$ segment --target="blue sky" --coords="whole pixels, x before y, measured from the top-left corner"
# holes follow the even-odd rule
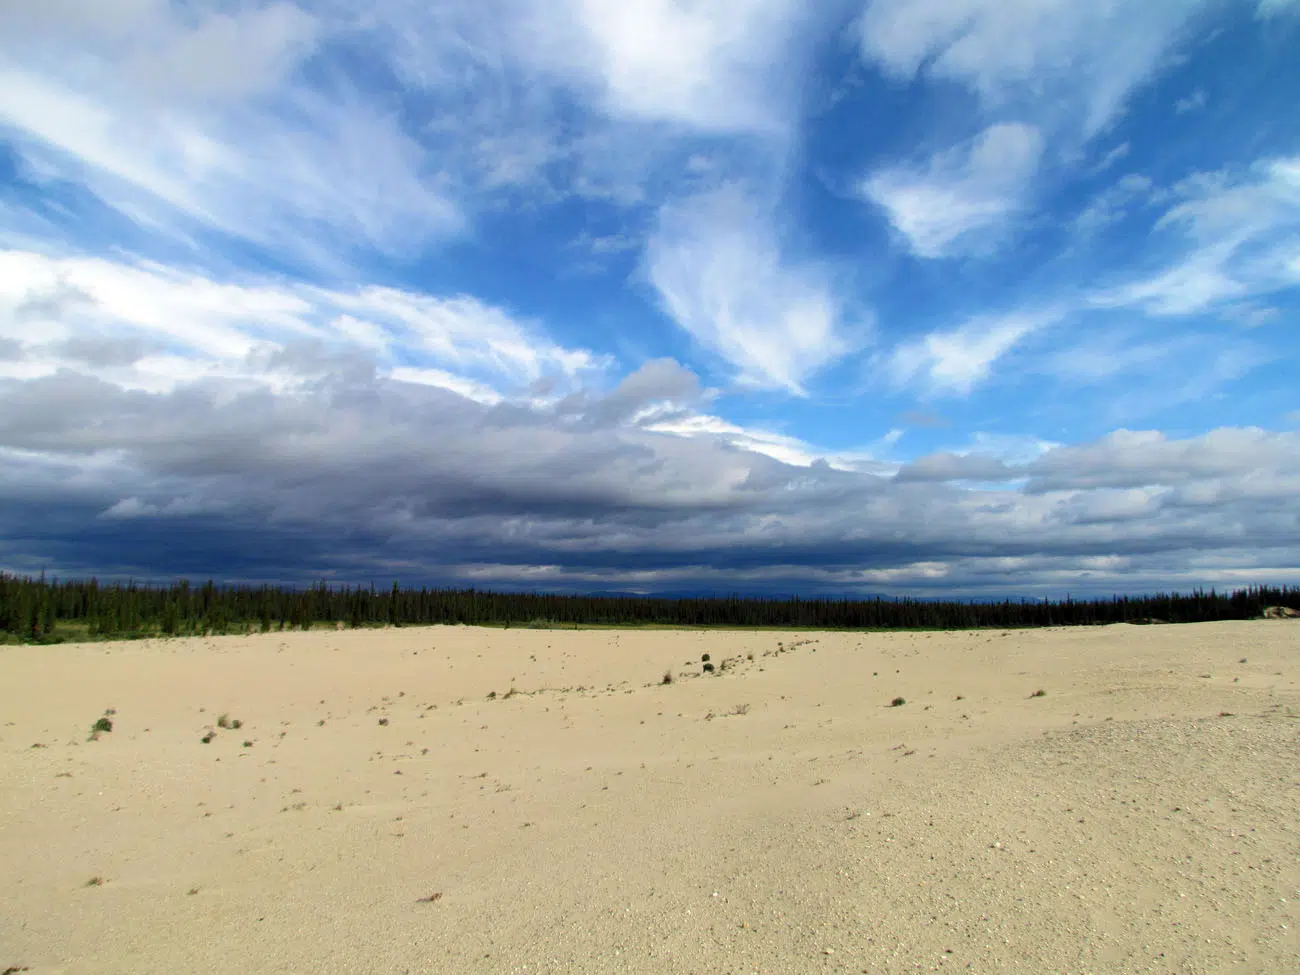
[[[600,590],[1032,595],[1300,582],[1300,4],[1294,0],[842,0],[812,5],[786,0],[379,0],[371,3],[136,0],[51,0],[0,6],[0,569],[287,582],[321,579]]]

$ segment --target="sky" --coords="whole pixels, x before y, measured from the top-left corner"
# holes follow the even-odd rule
[[[0,571],[78,576],[430,585],[554,591],[1036,597],[1300,582],[1300,0],[368,0],[0,0]]]

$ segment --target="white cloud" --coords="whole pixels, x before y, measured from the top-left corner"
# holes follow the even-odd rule
[[[895,386],[900,387],[918,383],[930,394],[967,395],[989,377],[995,364],[1029,334],[1052,323],[1057,316],[1045,314],[976,319],[949,331],[937,331],[900,345],[890,354],[877,362]]]
[[[770,211],[739,187],[731,184],[713,192],[667,205],[660,213],[658,225],[647,246],[646,271],[668,314],[701,345],[719,354],[738,370],[741,382],[803,394],[807,378],[854,349],[855,344],[843,324],[844,311],[827,268],[817,264],[796,262],[783,255]]]
[[[329,289],[279,281],[217,282],[195,273],[151,264],[131,264],[94,258],[56,258],[14,251],[0,253],[0,338],[21,342],[27,373],[51,374],[70,363],[68,340],[139,340],[131,356],[103,356],[98,374],[127,387],[168,390],[201,376],[229,376],[279,387],[289,381],[276,355],[302,342],[357,352],[402,372],[397,378],[452,389],[479,401],[503,395],[495,387],[520,396],[529,385],[548,377],[566,383],[583,374],[600,374],[609,363],[586,350],[563,347],[547,339],[537,325],[518,320],[505,311],[463,295],[446,298],[389,288]],[[144,354],[153,348],[166,354]]]
[[[1260,429],[1222,427],[1197,437],[1176,440],[1157,430],[1119,430],[1088,445],[1066,446],[1050,451],[1031,465],[1033,491],[1079,490],[1093,488],[1127,488],[1185,484],[1189,482],[1230,478],[1253,478],[1267,474],[1286,475],[1300,474],[1300,437],[1291,433],[1273,433]]]
[[[443,370],[434,368],[396,367],[388,374],[397,381],[429,386],[448,390],[474,402],[486,405],[495,405],[503,401],[502,395],[492,387]]]
[[[1148,277],[1100,290],[1092,296],[1093,303],[1104,307],[1135,306],[1157,315],[1186,315],[1230,307],[1227,303],[1267,294],[1300,282],[1295,235],[1300,229],[1300,157],[1264,160],[1245,172],[1202,173],[1181,182],[1173,191],[1178,201],[1157,220],[1155,231],[1173,235],[1182,252],[1176,260]]]
[[[201,251],[204,230],[241,237],[289,259],[335,273],[369,250],[405,257],[464,232],[481,210],[519,204],[523,190],[534,207],[575,194],[630,206],[665,198],[653,189],[667,167],[682,176],[685,145],[703,136],[745,137],[747,158],[766,171],[780,165],[798,111],[809,27],[819,17],[794,0],[611,1],[451,0],[433,5],[377,0],[363,11],[343,2],[224,4],[210,11],[154,0],[51,0],[38,4],[4,4],[0,12],[0,131],[11,135],[26,171],[78,185],[146,230]],[[396,74],[399,90],[381,84]]]
[[[1094,173],[1104,172],[1129,155],[1131,150],[1131,146],[1129,142],[1125,141],[1107,152],[1093,169]]]
[[[1257,15],[1261,18],[1267,18],[1287,14],[1293,14],[1300,15],[1300,0],[1259,0]]]
[[[614,115],[677,123],[709,130],[780,134],[788,120],[785,116],[798,86],[795,74],[779,72],[788,43],[798,28],[804,6],[792,0],[708,0],[686,4],[668,0],[569,0],[539,8],[525,35],[528,54],[546,68],[574,75],[599,88],[606,109]]]
[[[922,257],[937,258],[984,251],[1024,205],[1026,193],[1037,168],[1043,141],[1036,127],[1021,124],[1003,123],[992,126],[969,142],[938,153],[922,166],[895,166],[879,170],[862,181],[858,192],[884,209],[894,227],[903,235],[913,252]]]
[[[144,225],[182,238],[194,224],[319,260],[321,251],[347,252],[362,245],[400,254],[427,240],[441,238],[460,229],[463,215],[443,190],[438,172],[427,174],[423,150],[403,132],[392,116],[360,103],[346,91],[329,98],[301,91],[275,112],[239,103],[215,111],[153,105],[150,97],[88,86],[81,91],[19,67],[0,70],[0,123],[15,131],[18,147],[30,164],[85,186],[108,205]]]
[[[860,22],[862,55],[892,76],[909,80],[919,75],[962,83],[974,91],[991,111],[1033,108],[1039,124],[1065,127],[1088,138],[1103,128],[1120,112],[1130,92],[1157,71],[1189,21],[1206,5],[1205,0],[1114,0],[1104,3],[1080,3],[1075,0],[871,0]]]
[[[503,310],[466,296],[442,298],[391,288],[369,287],[353,292],[321,289],[309,292],[323,307],[338,309],[389,334],[400,335],[407,350],[420,353],[463,370],[482,371],[520,387],[550,376],[565,378],[602,368],[604,361],[585,350],[564,348],[542,337],[541,327],[527,325]]]
[[[1113,185],[1095,195],[1074,220],[1074,228],[1080,234],[1085,236],[1097,233],[1114,224],[1123,221],[1135,204],[1144,201],[1150,192],[1153,183],[1149,178],[1139,174],[1128,174],[1121,178]]]
[[[1197,88],[1190,95],[1175,101],[1175,112],[1180,115],[1201,110],[1208,104],[1208,94],[1203,88]]]

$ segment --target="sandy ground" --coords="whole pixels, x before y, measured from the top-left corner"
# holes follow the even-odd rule
[[[1053,973],[1300,973],[1300,622],[932,634],[406,629],[0,649],[0,971],[40,973],[722,973],[947,971]],[[88,742],[92,722],[113,707],[114,731]],[[243,724],[201,741],[223,713]],[[701,676],[702,653],[725,669]]]

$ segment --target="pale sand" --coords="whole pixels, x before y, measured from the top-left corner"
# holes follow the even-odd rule
[[[937,634],[399,629],[0,650],[0,964],[40,973],[301,973],[994,971],[1045,972],[1300,972],[1300,623],[1282,622]],[[704,652],[740,660],[722,676],[694,677]],[[223,711],[245,723],[205,745],[199,739]],[[91,722],[112,706],[116,729],[88,743]]]

